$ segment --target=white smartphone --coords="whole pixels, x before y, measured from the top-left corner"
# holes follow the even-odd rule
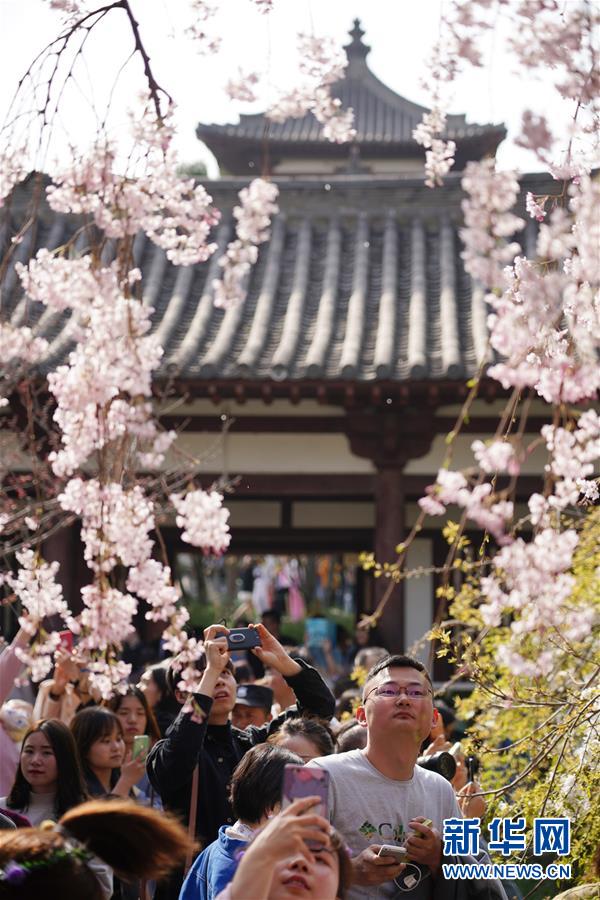
[[[407,852],[408,852],[405,847],[401,846],[384,844],[380,849],[378,853],[378,857],[391,856],[398,862],[406,862]]]

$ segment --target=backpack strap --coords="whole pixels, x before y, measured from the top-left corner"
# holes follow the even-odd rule
[[[192,845],[195,839],[196,833],[196,823],[198,800],[199,770],[199,764],[197,764],[194,769],[192,777],[191,790],[190,807],[188,823],[188,837],[190,841],[190,846],[185,861],[184,876],[187,875],[192,863],[194,855],[194,850]]]

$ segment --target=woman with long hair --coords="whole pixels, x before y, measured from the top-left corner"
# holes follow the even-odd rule
[[[45,819],[57,820],[70,809],[87,799],[88,794],[80,766],[76,744],[70,731],[62,722],[52,719],[36,722],[26,733],[22,743],[18,767],[14,782],[7,797],[0,798],[0,806],[21,813],[35,826]]]
[[[160,731],[160,736],[164,737],[166,732],[181,710],[180,706],[170,689],[167,678],[168,661],[148,667],[143,673],[137,686],[145,696],[148,703],[151,708]]]
[[[57,830],[45,830],[30,828],[0,832],[0,900],[39,900],[43,898],[67,898],[71,900],[107,900],[112,894],[112,886],[93,859],[92,854],[114,870],[119,877],[127,880],[159,878],[183,863],[190,846],[185,830],[176,820],[163,813],[137,806],[129,801],[90,801],[61,816]]]
[[[133,795],[134,786],[144,774],[145,764],[144,758],[131,759],[127,754],[121,721],[111,710],[101,707],[89,707],[76,714],[71,724],[71,730],[78,750],[84,776],[89,794],[93,797],[114,795],[126,798]]]
[[[144,694],[138,687],[131,686],[122,694],[117,694],[107,702],[107,707],[114,712],[121,722],[126,754],[132,756],[135,736],[147,735],[149,739],[149,745],[143,756],[144,761],[149,750],[160,737],[160,732],[151,708]],[[135,786],[136,801],[162,808],[159,796],[152,789],[145,770]]]

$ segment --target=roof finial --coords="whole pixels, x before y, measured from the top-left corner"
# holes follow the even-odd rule
[[[365,33],[361,26],[360,19],[355,18],[353,22],[353,27],[349,33],[352,40],[345,48],[349,59],[353,57],[356,58],[365,58],[370,51],[370,47],[364,43],[362,39]]]

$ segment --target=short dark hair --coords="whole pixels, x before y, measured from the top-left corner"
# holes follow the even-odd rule
[[[55,812],[58,817],[62,816],[67,810],[89,799],[79,760],[78,750],[72,734],[67,726],[57,719],[42,719],[29,728],[22,741],[20,759],[29,736],[40,731],[48,741],[52,747],[56,761],[57,773],[57,788],[55,802]],[[30,803],[31,786],[22,773],[20,761],[12,787],[6,801],[8,808],[25,811]]]
[[[366,746],[367,738],[367,730],[355,719],[353,718],[343,723],[337,733],[336,738],[336,753],[343,753],[357,749],[362,749]]]
[[[268,738],[269,743],[277,745],[287,738],[301,736],[313,743],[319,751],[319,756],[333,755],[335,748],[335,739],[328,722],[322,719],[305,716],[286,719],[278,730]]]
[[[180,673],[184,667],[180,654],[172,659],[166,671],[166,683],[173,697],[178,689],[177,685],[180,679]],[[207,658],[204,650],[202,649],[194,664],[199,673],[203,673],[207,666]],[[225,666],[223,670],[229,671],[235,678],[235,670],[230,658]]]
[[[281,800],[284,770],[287,764],[303,765],[302,759],[292,752],[268,743],[264,743],[253,747],[247,751],[234,770],[229,787],[229,799],[234,813],[237,818],[252,824],[259,822]]]
[[[424,674],[433,691],[433,686],[431,678],[425,666],[416,658],[405,655],[394,654],[388,656],[377,663],[369,671],[363,686],[363,699],[364,697],[364,689],[371,680],[382,671],[387,668],[412,668]]]

